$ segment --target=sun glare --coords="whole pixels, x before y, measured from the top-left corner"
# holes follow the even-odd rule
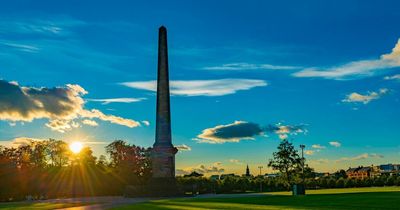
[[[80,142],[72,142],[69,146],[71,151],[76,154],[80,152],[83,147],[82,143]]]

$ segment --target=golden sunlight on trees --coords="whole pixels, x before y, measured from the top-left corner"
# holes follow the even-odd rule
[[[94,156],[91,148],[83,145],[80,141],[69,144],[61,140],[50,139],[41,141],[32,141],[21,144],[17,147],[6,147],[0,146],[0,201],[8,201],[23,200],[28,195],[33,197],[33,199],[82,196],[121,195],[127,185],[139,185],[144,183],[151,177],[150,148],[144,148],[129,144],[122,140],[118,140],[111,143],[106,147],[108,158],[102,154],[98,159]]]

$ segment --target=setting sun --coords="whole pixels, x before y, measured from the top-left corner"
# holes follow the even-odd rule
[[[80,142],[72,142],[69,146],[71,151],[76,154],[80,152],[83,147],[82,143]]]

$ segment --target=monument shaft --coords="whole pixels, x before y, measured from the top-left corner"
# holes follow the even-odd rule
[[[168,59],[167,36],[166,27],[162,26],[159,30],[158,62],[157,96],[156,130],[155,142],[153,146],[152,159],[153,178],[175,178],[175,156],[177,149],[172,145],[171,132],[170,102],[169,79]]]

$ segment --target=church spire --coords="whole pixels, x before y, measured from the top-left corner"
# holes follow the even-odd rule
[[[247,163],[246,172],[246,176],[251,176],[250,173],[249,167]]]

